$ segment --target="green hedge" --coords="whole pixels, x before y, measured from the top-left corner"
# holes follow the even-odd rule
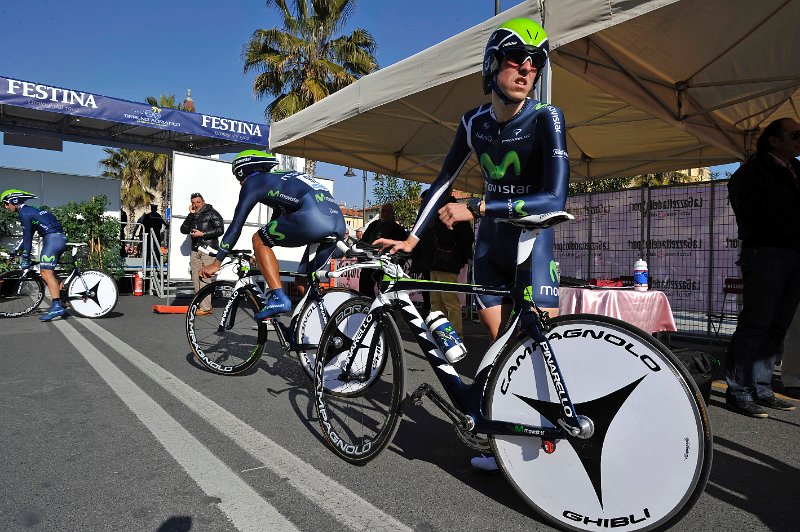
[[[82,202],[71,202],[55,208],[41,207],[52,212],[63,226],[68,242],[84,242],[88,244],[88,253],[80,253],[75,261],[81,268],[101,270],[118,280],[124,273],[124,263],[120,255],[120,234],[119,223],[116,218],[104,215],[108,202],[107,196],[100,195]],[[18,216],[2,208],[0,215],[0,236],[13,236],[14,232],[19,231]],[[8,261],[0,261],[0,272],[12,268]],[[71,250],[68,248],[61,260],[65,262],[69,261]]]

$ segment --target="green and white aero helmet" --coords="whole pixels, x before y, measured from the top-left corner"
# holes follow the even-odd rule
[[[484,94],[488,94],[493,90],[501,95],[496,83],[496,76],[505,55],[511,51],[523,51],[528,53],[531,57],[533,64],[538,70],[534,82],[535,86],[548,59],[549,45],[547,33],[539,24],[528,18],[516,18],[501,24],[490,36],[485,47],[482,71]]]
[[[24,203],[30,199],[36,198],[37,196],[31,193],[22,190],[16,189],[8,189],[0,193],[0,200],[2,203],[6,203],[14,205],[19,205]]]
[[[247,150],[239,153],[234,159],[232,165],[232,172],[240,182],[255,172],[269,172],[273,168],[279,164],[277,157],[272,154],[256,150]]]

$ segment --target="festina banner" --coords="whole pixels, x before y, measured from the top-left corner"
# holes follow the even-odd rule
[[[266,147],[268,143],[269,127],[265,124],[242,121],[199,113],[194,113],[159,107],[104,96],[92,93],[51,86],[46,84],[24,81],[0,76],[0,104],[113,122],[172,131],[183,134],[199,136]]]

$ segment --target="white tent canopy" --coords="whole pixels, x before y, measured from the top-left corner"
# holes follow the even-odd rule
[[[463,112],[488,100],[481,90],[480,73],[483,47],[490,32],[503,21],[522,15],[542,22],[551,38],[552,102],[563,110],[566,119],[572,179],[578,181],[726,163],[747,157],[759,128],[777,116],[800,116],[800,40],[795,26],[800,17],[800,1],[781,0],[530,0],[424,51],[370,75],[289,118],[271,124],[270,147],[276,152],[427,182],[435,179]],[[454,186],[460,190],[481,191],[483,182],[475,159],[466,165]]]

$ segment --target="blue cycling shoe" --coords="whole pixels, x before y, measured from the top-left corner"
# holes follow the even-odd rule
[[[259,320],[263,320],[283,313],[290,312],[292,308],[291,302],[282,289],[277,289],[269,292],[265,306],[258,312],[254,314],[255,319]]]
[[[44,314],[39,317],[40,321],[45,322],[51,321],[56,318],[65,316],[65,310],[60,303],[54,303],[48,311]]]

